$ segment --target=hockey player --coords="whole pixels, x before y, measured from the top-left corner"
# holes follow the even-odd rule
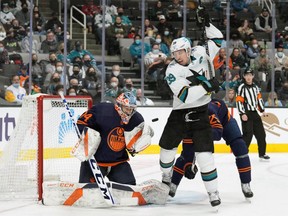
[[[98,164],[103,175],[111,181],[124,184],[136,185],[136,181],[132,170],[128,162],[129,158],[126,148],[131,154],[135,154],[149,146],[151,142],[151,138],[154,134],[152,128],[144,122],[142,115],[136,111],[136,97],[130,92],[120,94],[117,98],[115,105],[111,103],[100,103],[95,105],[90,109],[82,114],[78,119],[77,123],[80,133],[82,133],[84,142],[85,142],[85,136],[94,137],[94,142],[98,142],[94,150],[89,152],[95,152],[94,156]],[[82,183],[87,183],[96,182],[90,169],[88,161],[82,159],[79,182]]]
[[[204,184],[208,193],[211,205],[216,206],[220,205],[221,201],[219,197],[217,182],[217,173],[212,152],[214,151],[211,127],[209,123],[208,108],[208,104],[211,99],[210,93],[219,90],[219,84],[216,79],[208,77],[208,79],[204,76],[208,75],[209,65],[213,62],[209,59],[213,59],[218,52],[223,35],[217,28],[210,23],[208,15],[202,7],[197,10],[199,20],[205,23],[206,34],[209,39],[208,44],[210,56],[207,55],[204,47],[198,46],[192,48],[189,40],[184,37],[173,40],[170,48],[173,59],[167,68],[165,78],[169,86],[173,93],[173,109],[169,117],[159,142],[160,148],[160,168],[162,172],[162,181],[169,185],[171,181],[172,167],[174,163],[177,147],[183,138],[193,139],[196,156],[199,166]]]
[[[222,136],[223,138],[230,147],[236,159],[236,165],[238,169],[239,174],[241,183],[242,191],[245,197],[249,198],[253,197],[253,193],[250,188],[251,174],[251,166],[247,147],[242,137],[242,135],[238,125],[235,119],[231,116],[229,111],[224,101],[216,99],[212,99],[208,106],[210,121],[212,127],[213,135],[213,140],[220,140]],[[169,195],[174,197],[177,188],[184,174],[188,179],[193,179],[197,172],[197,167],[193,161],[194,157],[194,152],[192,140],[183,139],[183,150],[180,155],[177,159],[175,165],[173,169],[173,173],[171,182]]]

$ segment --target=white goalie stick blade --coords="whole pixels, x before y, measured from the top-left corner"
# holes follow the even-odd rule
[[[91,208],[108,207],[113,207],[109,205],[104,201],[99,188],[96,183],[75,183],[55,181],[53,182],[43,182],[43,198],[42,203],[45,205],[55,206],[56,205],[63,205],[85,207]],[[130,185],[120,184],[112,182],[108,182],[107,184],[113,196],[115,203],[113,206],[137,206],[142,205],[153,204],[162,205],[166,203],[168,197],[169,187],[161,182],[154,180],[149,180],[137,185]]]

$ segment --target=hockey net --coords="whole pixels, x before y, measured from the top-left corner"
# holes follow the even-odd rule
[[[0,200],[23,199],[29,199],[42,200],[42,185],[43,181],[54,180],[63,181],[78,182],[79,171],[80,167],[80,161],[70,155],[71,148],[74,146],[78,139],[71,120],[60,97],[59,96],[38,95],[30,95],[25,97],[20,111],[16,125],[8,141],[0,153]],[[81,96],[66,97],[68,105],[75,120],[92,105],[91,97]]]

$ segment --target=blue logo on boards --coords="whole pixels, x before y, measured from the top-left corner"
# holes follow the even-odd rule
[[[65,136],[69,133],[75,133],[76,135],[75,127],[74,129],[73,123],[69,116],[67,112],[63,112],[65,113],[62,113],[60,117],[61,117],[61,121],[58,127],[58,142],[59,144],[63,144],[65,139]],[[71,109],[72,118],[74,117],[75,113],[74,109]],[[75,122],[78,120],[74,119]]]

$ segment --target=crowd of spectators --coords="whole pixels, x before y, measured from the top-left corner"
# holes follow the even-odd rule
[[[95,96],[95,100],[99,100],[102,76],[101,72],[102,66],[96,63],[94,55],[88,50],[83,49],[82,41],[72,41],[67,31],[67,43],[64,44],[63,24],[55,12],[51,13],[49,17],[44,17],[38,5],[33,5],[33,27],[32,50],[30,50],[30,31],[29,26],[30,2],[26,0],[17,0],[7,1],[3,0],[1,4],[0,18],[1,22],[0,29],[0,69],[6,64],[19,64],[18,74],[21,86],[28,92],[28,78],[32,75],[32,93],[41,92],[51,94],[56,94],[66,86],[67,94],[90,94]],[[213,61],[217,79],[221,82],[222,91],[236,90],[242,79],[242,73],[248,66],[255,70],[255,81],[261,88],[262,92],[271,92],[271,73],[273,65],[275,65],[275,93],[285,107],[286,101],[284,96],[279,96],[286,93],[284,84],[287,79],[288,65],[288,58],[283,51],[288,48],[288,33],[281,29],[277,29],[275,48],[277,52],[274,57],[267,54],[274,46],[268,48],[261,38],[257,37],[257,32],[263,32],[271,35],[272,25],[272,19],[268,8],[264,7],[258,15],[245,0],[232,0],[231,5],[229,54],[223,42],[219,53]],[[165,75],[165,68],[171,59],[169,48],[174,38],[184,36],[184,30],[173,24],[183,21],[183,0],[170,0],[168,1],[157,1],[150,11],[150,16],[145,18],[144,27],[144,56],[142,56],[142,38],[141,27],[134,24],[130,10],[119,5],[107,5],[105,14],[106,48],[108,55],[121,55],[121,50],[119,41],[123,38],[133,38],[129,51],[132,59],[131,63],[140,65],[143,58],[145,67],[145,82],[164,100],[171,99],[170,91],[166,91],[163,79]],[[136,96],[143,93],[133,87],[133,79],[121,75],[121,65],[114,64],[111,73],[107,75],[104,94],[107,100],[112,100],[120,93],[126,91],[132,91]],[[102,44],[102,7],[91,0],[85,0],[80,8],[86,15],[87,34],[95,34],[95,43]],[[27,62],[21,61],[21,53],[32,53],[32,66],[31,71]],[[64,48],[65,44],[68,52],[67,59],[67,71],[64,71]],[[38,61],[38,54],[47,54],[47,59]],[[219,24],[225,30],[226,21],[225,16]],[[237,17],[241,13],[249,14],[244,20]],[[278,8],[282,20],[286,17],[282,9]],[[226,73],[227,67],[225,62],[228,57],[230,71]],[[42,37],[41,42],[33,36]],[[65,81],[63,74],[67,74]]]

